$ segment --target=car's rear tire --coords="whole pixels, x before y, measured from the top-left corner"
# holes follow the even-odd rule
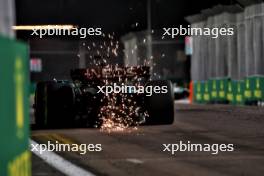
[[[149,115],[150,116],[146,118],[146,123],[147,125],[172,124],[174,121],[174,96],[173,91],[172,84],[170,81],[158,80],[157,81],[153,81],[149,82],[146,86],[152,86],[154,89],[154,86],[159,86],[161,89],[163,85],[167,87],[167,93],[154,93],[150,96],[146,96],[145,101],[146,99],[146,107]]]
[[[71,84],[62,82],[59,83],[54,81],[49,81],[47,82],[41,82],[37,84],[35,95],[35,124],[37,128],[62,127],[69,126],[72,124],[74,117],[74,92]]]

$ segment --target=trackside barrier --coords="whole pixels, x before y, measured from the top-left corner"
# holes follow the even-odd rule
[[[248,77],[243,80],[232,80],[227,78],[217,79],[211,79],[208,81],[193,81],[194,88],[193,93],[193,97],[194,103],[218,103],[222,104],[245,105],[264,105],[264,76],[255,75],[257,76],[252,76]]]
[[[254,83],[253,86],[253,96],[256,101],[260,101],[263,102],[264,100],[264,76],[253,76],[252,78]]]
[[[235,83],[235,87],[236,85],[235,90],[235,101],[237,105],[243,105],[245,101],[244,94],[243,94],[245,90],[245,82],[242,80],[236,80],[238,81],[234,81]]]
[[[206,36],[201,37],[196,35],[192,36],[193,44],[193,52],[191,62],[191,78],[194,82],[194,102],[199,103],[214,103],[240,105],[255,105],[264,106],[264,51],[264,2],[260,3],[253,3],[243,9],[236,5],[224,6],[218,6],[208,9],[202,10],[200,14],[193,15],[186,18],[192,27],[204,27],[233,28],[233,34],[229,36],[221,35],[213,39]]]
[[[245,85],[245,93],[244,91],[245,100],[246,104],[254,104],[263,103],[264,101],[264,76],[260,76],[256,75],[257,76],[250,76],[246,78]]]
[[[219,85],[218,89],[219,93],[219,97],[218,102],[223,103],[224,103],[228,102],[227,93],[229,80],[228,78],[225,78],[217,80],[219,81],[219,82],[218,86]]]
[[[209,82],[209,86],[210,96],[210,103],[213,103],[217,101],[218,94],[217,87],[217,83],[218,83],[215,79],[211,79],[207,82]]]
[[[249,77],[248,76],[245,80],[245,89],[244,93],[245,101],[246,104],[250,104],[254,101],[253,96],[253,90],[254,80]]]
[[[240,105],[244,104],[244,94],[243,96],[244,88],[244,81],[236,80],[229,80],[228,84],[227,93],[227,99],[230,105],[231,104],[236,105]]]
[[[210,103],[211,98],[210,93],[211,87],[210,89],[209,81],[205,81],[204,84],[204,88],[203,97],[204,103]]]
[[[28,95],[29,91],[28,61],[28,49],[27,45],[6,38],[0,37],[0,79],[1,83],[0,90],[0,157],[0,176],[31,176],[31,157],[28,149],[29,131],[29,104]]]
[[[204,83],[201,81],[195,81],[193,82],[194,86],[194,102],[199,103],[203,103],[204,101],[203,97]]]

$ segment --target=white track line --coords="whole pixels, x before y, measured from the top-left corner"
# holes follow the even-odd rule
[[[38,151],[32,151],[33,153],[42,159],[51,166],[58,170],[64,174],[70,176],[96,176],[90,172],[83,169],[66,160],[53,152],[47,151],[43,151],[41,155]],[[34,141],[30,139],[30,147],[31,149],[31,144],[35,146],[36,146],[37,143]],[[38,146],[38,150],[40,150],[39,144]]]
[[[142,164],[145,163],[141,160],[133,158],[127,158],[126,161],[136,164]]]
[[[190,104],[190,103],[189,99],[182,99],[180,100],[175,100],[174,102],[177,104]]]

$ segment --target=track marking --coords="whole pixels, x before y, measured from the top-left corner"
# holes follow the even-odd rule
[[[181,99],[179,100],[175,100],[174,103],[177,104],[190,104],[190,103],[189,99]]]
[[[145,163],[141,160],[133,158],[127,158],[126,161],[136,164],[142,164]]]
[[[43,151],[41,155],[38,151],[32,151],[33,153],[42,159],[51,166],[66,175],[73,176],[96,176],[90,172],[79,167],[61,157],[53,152],[47,151]],[[32,143],[32,145],[34,145],[38,144],[34,141],[30,139],[30,148]],[[38,146],[38,150],[40,150],[39,144]]]
[[[47,140],[51,140],[55,142],[57,141],[64,144],[77,144],[77,142],[72,140],[69,138],[67,138],[67,137],[57,133],[51,133],[45,134],[39,133],[41,134],[34,134],[31,136],[36,137],[43,137],[47,139]]]
[[[55,139],[56,142],[56,140],[59,141],[60,143],[69,144],[76,144],[76,142],[74,142],[71,140],[62,135],[55,133],[50,135],[52,136],[51,137]]]

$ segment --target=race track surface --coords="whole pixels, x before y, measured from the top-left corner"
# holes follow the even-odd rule
[[[81,155],[77,152],[55,152],[69,161],[97,175],[109,175],[113,176],[136,175],[168,176],[172,175],[177,176],[216,176],[220,175],[259,176],[263,175],[264,171],[264,108],[252,107],[237,107],[222,105],[191,105],[175,104],[175,121],[173,125],[153,126],[141,126],[136,130],[132,128],[128,130],[119,132],[103,132],[97,129],[68,129],[32,130],[32,139],[40,143],[47,143],[48,140],[53,141],[59,141],[62,143],[93,144],[102,144],[103,151],[99,152],[87,152],[85,155]],[[204,144],[234,144],[235,151],[231,152],[221,152],[214,156],[209,152],[177,152],[173,155],[167,151],[163,151],[164,148],[162,144],[170,144],[179,143],[179,141]],[[36,156],[33,155],[32,168],[33,175],[63,175],[52,168],[40,166],[46,164]]]

